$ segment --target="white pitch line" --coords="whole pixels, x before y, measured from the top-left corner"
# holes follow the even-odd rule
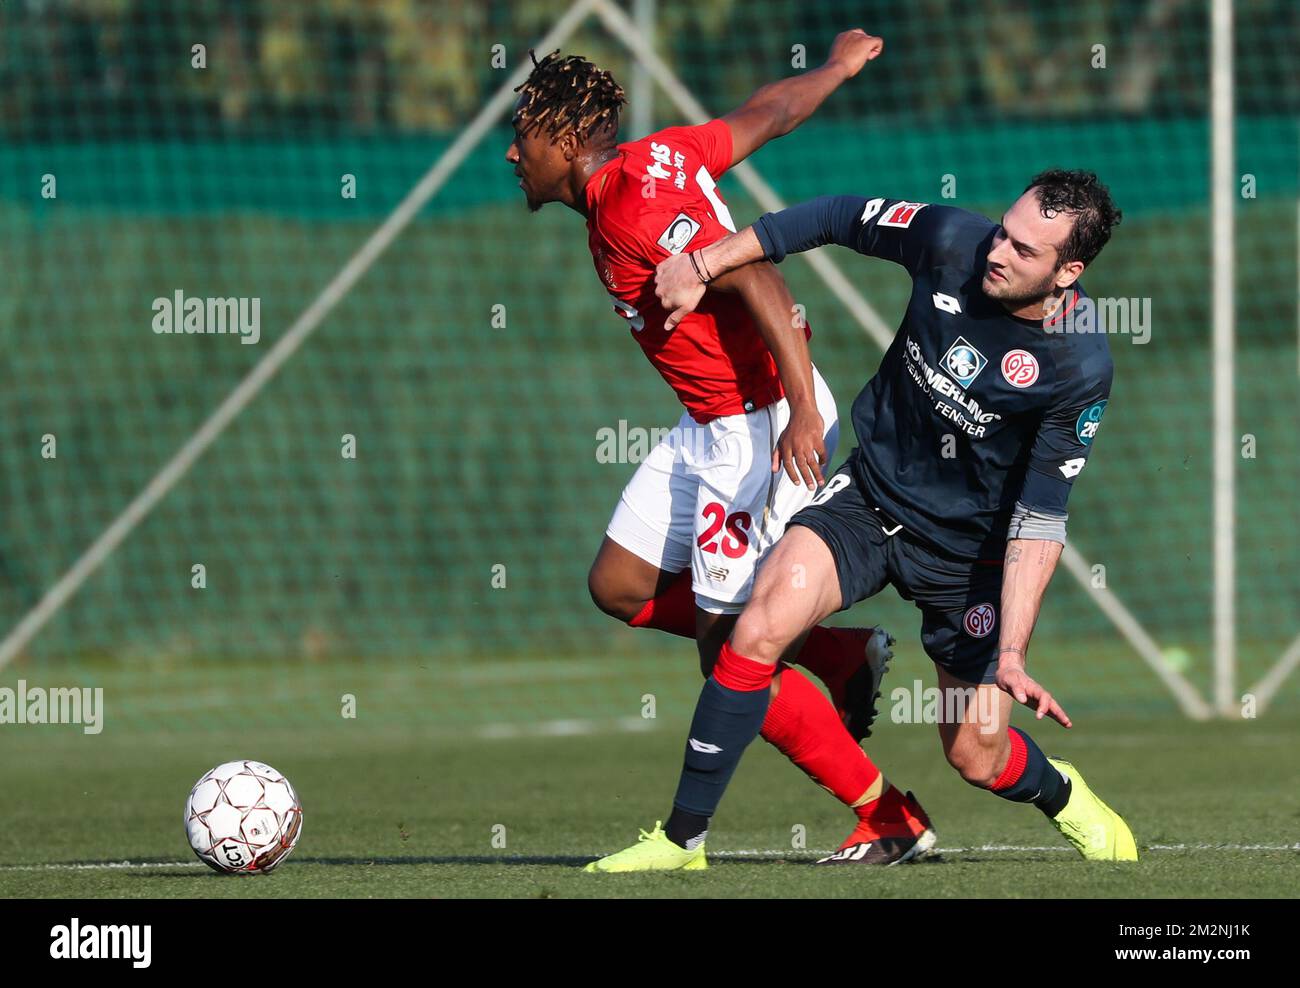
[[[1245,852],[1300,851],[1300,843],[1275,845],[1271,844],[1200,844],[1159,844],[1142,847],[1142,851],[1224,851]],[[1074,853],[1074,849],[1066,846],[1045,846],[991,845],[935,848],[931,853],[941,854],[978,853]],[[793,858],[829,855],[833,850],[806,850],[792,851],[743,849],[709,853],[710,858]]]
[[[0,872],[76,871],[87,870],[113,870],[196,867],[208,869],[199,861],[189,862],[133,862],[129,861],[51,864],[15,865],[0,865]]]
[[[118,861],[110,862],[54,863],[18,865],[0,865],[0,872],[131,870],[190,868],[206,870],[199,861],[143,862]],[[1142,851],[1210,851],[1255,852],[1300,851],[1300,843],[1284,844],[1156,844],[1143,847]],[[710,853],[709,857],[718,859],[791,858],[799,859],[825,856],[833,853],[833,849],[787,851],[764,849],[740,849]],[[933,853],[948,854],[971,853],[1073,853],[1073,848],[1058,846],[983,845],[979,846],[936,848]],[[502,856],[504,860],[522,860],[519,855]]]
[[[1222,850],[1245,851],[1273,851],[1300,850],[1300,843],[1280,845],[1254,844],[1222,844],[1218,845],[1202,844],[1188,844],[1150,845],[1147,850],[1172,851],[1177,850]]]

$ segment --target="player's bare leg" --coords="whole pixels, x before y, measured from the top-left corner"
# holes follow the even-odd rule
[[[659,569],[606,535],[589,572],[588,585],[594,604],[607,614],[634,627],[649,627],[697,640],[703,676],[709,676],[721,645],[729,638],[736,616],[713,614],[696,609],[689,569],[676,573]],[[838,715],[856,741],[869,735],[876,713],[875,700],[890,658],[893,639],[875,628],[817,628],[797,638],[785,661],[802,665],[825,682]]]
[[[738,619],[739,614],[719,614],[697,609],[697,627],[696,640],[702,676],[706,678],[712,673],[722,646],[730,637]],[[797,662],[800,648],[808,636],[803,633],[786,651],[782,661],[788,664]],[[776,696],[779,689],[779,680],[773,679],[772,697]]]
[[[993,684],[974,685],[961,681],[938,667],[938,678],[944,709],[963,712],[955,723],[940,722],[939,731],[946,758],[966,782],[1014,802],[1031,803],[1039,808],[1075,848],[1088,860],[1137,860],[1136,846],[1129,828],[1118,815],[1093,794],[1072,764],[1045,756],[1028,734],[1009,724],[1013,698]]]
[[[702,677],[706,678],[712,673],[721,647],[729,639],[739,614],[714,613],[697,609],[696,641]]]
[[[678,582],[689,582],[689,571],[670,573],[654,566],[606,536],[588,574],[588,587],[594,603],[606,614],[630,624],[645,610],[647,604],[665,594]],[[707,677],[711,672],[721,646],[729,637],[738,615],[707,612],[693,606],[695,595],[691,592],[692,607],[690,636],[696,641],[702,676]]]
[[[847,732],[838,710],[800,671],[784,665],[773,679],[770,691],[771,698],[760,736],[780,751],[817,784],[828,791],[861,818],[871,812],[871,802],[882,792],[878,774],[873,774],[855,739]],[[702,675],[707,679],[712,672],[721,647],[729,638],[738,618],[736,614],[711,612],[696,608],[696,639]],[[886,637],[881,633],[870,658],[883,669],[888,657]],[[806,635],[801,633],[787,649],[785,663],[797,656]]]
[[[975,787],[992,790],[1007,765],[1012,747],[1008,728],[1013,699],[994,684],[976,685],[959,680],[941,668],[936,667],[944,711],[957,710],[964,714],[959,722],[950,723],[943,719],[938,726],[943,749],[949,763],[964,780]]]
[[[760,735],[789,758],[815,782],[856,812],[860,820],[871,813],[883,787],[880,777],[844,726],[840,711],[819,692],[799,670],[785,668],[772,680],[770,705]],[[630,623],[650,610],[660,628],[672,617],[681,631],[683,600],[674,600],[690,588],[689,572],[678,575],[664,572],[607,537],[602,545],[588,579],[593,599],[604,612]],[[709,677],[720,650],[734,628],[739,615],[694,609],[693,618],[702,674]],[[875,662],[877,670],[874,680],[868,667],[868,703],[889,656],[887,636],[877,633],[863,644],[864,663]],[[807,634],[801,630],[787,649],[787,658],[796,656]],[[872,635],[871,630],[843,629],[856,634]]]
[[[758,569],[752,596],[736,624],[731,641],[732,648],[753,660],[775,666],[790,646],[840,608],[839,584],[833,557],[825,543],[810,530],[799,524],[789,528]]]
[[[879,628],[828,628],[817,624],[810,629],[801,629],[781,653],[784,665],[800,664],[817,675],[828,688],[838,717],[856,743],[868,736],[876,715],[875,701],[879,693],[880,683],[892,657],[893,638]],[[732,634],[738,615],[711,613],[700,609],[697,613],[696,638],[702,673],[706,678],[711,674],[722,646]],[[760,566],[760,574],[791,534],[787,532]],[[800,564],[790,563],[792,584],[802,583]],[[776,697],[783,675],[773,679],[772,697]]]
[[[852,835],[828,862],[890,863],[922,854],[933,845],[934,836],[919,806],[892,787],[845,729],[832,704],[797,670],[781,665],[770,678],[771,699],[762,718],[760,735],[792,759],[810,777],[855,811],[859,822]],[[795,653],[807,632],[839,607],[839,585],[833,558],[820,538],[801,526],[792,526],[758,569],[753,595],[733,627],[729,642],[723,640],[726,628],[733,623],[729,615],[701,616],[699,637],[702,667],[712,667],[714,644],[721,645],[719,661],[754,665],[756,660],[739,649],[752,646],[775,667],[780,658]],[[666,837],[688,849],[703,840],[708,818],[678,804],[670,818]],[[686,758],[722,753],[722,746],[699,743],[693,736]],[[705,780],[706,787],[716,788],[726,780]]]
[[[593,601],[602,612],[630,624],[645,608],[648,603],[666,593],[682,575],[660,569],[606,536],[603,540],[588,575],[588,587]],[[693,614],[691,627],[683,632],[687,636],[694,635]]]

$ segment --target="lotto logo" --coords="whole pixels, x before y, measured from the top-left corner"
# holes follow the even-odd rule
[[[963,623],[964,629],[969,636],[976,638],[985,638],[993,631],[996,621],[996,613],[992,604],[984,603],[969,608],[964,615]]]
[[[947,294],[935,292],[932,296],[932,300],[936,308],[942,311],[952,314],[961,314],[961,306],[957,299]]]
[[[1033,355],[1021,348],[1007,352],[1003,357],[1001,363],[1001,371],[1004,378],[1011,386],[1020,389],[1029,388],[1039,379],[1039,363]]]

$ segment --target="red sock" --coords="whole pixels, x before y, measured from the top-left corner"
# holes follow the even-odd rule
[[[691,570],[682,570],[671,584],[657,596],[646,602],[641,611],[628,622],[634,628],[652,628],[694,640],[696,636],[696,605]],[[840,629],[818,626],[811,630],[795,660],[824,682],[831,682],[844,673],[846,664],[857,662],[861,657],[862,643],[855,638],[841,637]]]
[[[696,636],[696,605],[691,572],[689,568],[678,574],[677,578],[657,596],[646,602],[640,612],[629,622],[629,626],[653,628],[694,640]]]
[[[862,811],[869,803],[856,807],[881,779],[881,772],[847,732],[832,704],[804,675],[787,666],[780,675],[779,693],[771,702],[760,735],[789,758],[816,783],[829,791],[844,804]]]
[[[1008,730],[1010,745],[1010,752],[1006,766],[989,788],[994,792],[1000,792],[1012,788],[1023,776],[1028,760],[1028,750],[1023,735],[1017,730],[1013,728]]]
[[[778,671],[778,664],[769,664],[743,656],[732,648],[730,641],[722,643],[711,677],[718,683],[731,690],[750,692],[769,689],[774,678]]]
[[[824,682],[829,682],[842,674],[846,663],[860,659],[862,654],[862,643],[855,639],[841,639],[837,629],[824,626],[816,626],[809,633],[795,661],[806,668]]]

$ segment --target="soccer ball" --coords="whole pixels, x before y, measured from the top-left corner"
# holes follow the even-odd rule
[[[302,809],[294,789],[281,773],[264,763],[249,760],[228,762],[215,767],[197,781],[187,799],[184,819],[187,838],[196,855],[206,864],[221,873],[268,873],[280,864],[294,848],[300,836],[302,823]]]

